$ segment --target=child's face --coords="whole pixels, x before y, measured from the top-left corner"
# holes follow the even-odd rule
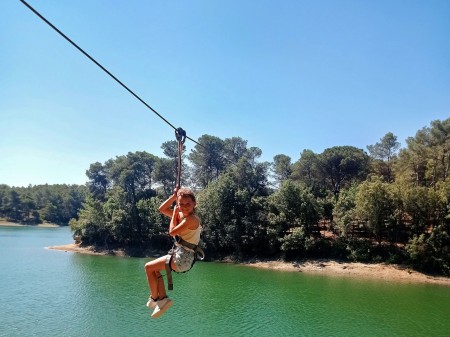
[[[182,196],[178,197],[178,205],[180,209],[184,216],[186,216],[190,215],[193,211],[196,204],[189,196]]]

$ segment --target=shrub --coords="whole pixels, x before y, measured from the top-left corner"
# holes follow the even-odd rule
[[[416,235],[412,238],[406,248],[411,262],[414,268],[425,272],[442,274],[446,275],[450,275],[450,251],[449,247],[450,245],[449,224],[443,224],[435,227],[429,235],[426,234]]]

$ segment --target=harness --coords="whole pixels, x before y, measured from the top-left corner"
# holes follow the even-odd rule
[[[175,242],[172,248],[168,253],[165,263],[165,267],[167,278],[168,290],[173,290],[172,269],[170,265],[176,246],[182,246],[194,252],[194,259],[190,269],[184,272],[189,271],[192,267],[197,259],[199,260],[203,260],[205,256],[203,249],[199,245],[195,245],[182,239],[180,236],[175,236]]]

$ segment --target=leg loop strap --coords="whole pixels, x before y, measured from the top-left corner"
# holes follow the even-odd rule
[[[165,262],[165,268],[167,277],[168,289],[169,290],[173,290],[173,285],[171,269],[170,264],[172,255],[168,255]]]

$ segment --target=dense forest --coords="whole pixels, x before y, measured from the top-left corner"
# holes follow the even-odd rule
[[[317,154],[310,150],[303,150],[295,162],[288,156],[281,154],[274,157],[271,163],[258,161],[262,153],[258,147],[248,147],[246,141],[238,137],[223,139],[204,134],[189,154],[184,151],[182,158],[183,167],[182,184],[195,190],[198,198],[198,211],[204,227],[202,242],[210,259],[230,257],[240,260],[254,258],[281,258],[288,260],[307,258],[330,258],[366,262],[403,263],[421,271],[450,275],[450,177],[450,118],[444,121],[436,120],[407,139],[405,149],[401,147],[394,134],[388,132],[375,144],[367,146],[366,150],[350,146],[335,146]],[[85,187],[66,187],[47,201],[38,203],[37,190],[41,199],[54,188],[39,186],[19,189],[0,186],[0,216],[11,216],[13,195],[20,200],[19,204],[32,204],[15,215],[23,221],[37,216],[42,220],[57,222],[49,216],[60,210],[59,220],[68,219],[69,205],[76,205],[77,197],[85,196],[77,214],[71,214],[70,225],[75,235],[84,245],[94,245],[102,249],[122,248],[135,255],[147,254],[155,250],[167,250],[171,244],[167,233],[168,219],[158,213],[158,206],[175,188],[177,169],[177,141],[162,143],[164,159],[145,152],[128,153],[101,163],[92,163],[86,173],[89,180]]]
[[[70,220],[77,217],[78,212],[87,195],[87,187],[76,185],[39,185],[24,187],[10,187],[0,183],[0,217],[9,221],[22,224],[33,225],[41,223],[50,223],[67,226]]]

